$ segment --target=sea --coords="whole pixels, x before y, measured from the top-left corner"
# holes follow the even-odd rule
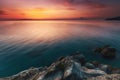
[[[80,53],[84,54],[87,60],[92,61],[97,61],[101,63],[111,65],[115,67],[120,67],[120,21],[116,21],[92,20],[93,21],[87,20],[56,20],[50,21],[44,20],[46,21],[0,21],[0,77],[6,77],[11,76],[18,73],[31,67],[40,67],[49,66],[52,62],[56,61],[59,57],[63,56],[67,56],[79,51]],[[103,58],[99,55],[94,53],[93,50],[97,47],[102,47],[106,45],[110,45],[112,47],[117,49],[117,56],[115,59],[111,60],[105,59]]]

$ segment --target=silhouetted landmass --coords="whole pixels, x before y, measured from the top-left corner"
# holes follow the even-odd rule
[[[120,15],[119,17],[108,18],[105,20],[120,20]]]
[[[67,18],[55,19],[32,19],[26,18],[18,19],[6,18],[5,19],[1,18],[0,21],[16,21],[23,20],[21,21],[30,20],[36,20],[34,21],[39,20],[89,20],[89,18],[79,17],[81,18]]]

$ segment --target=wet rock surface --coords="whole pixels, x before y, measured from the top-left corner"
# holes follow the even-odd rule
[[[120,80],[120,74],[112,74],[110,75],[106,75],[95,77],[88,78],[87,80]]]

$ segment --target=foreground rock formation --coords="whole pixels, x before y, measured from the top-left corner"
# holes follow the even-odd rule
[[[48,67],[40,68],[31,68],[22,72],[19,73],[13,76],[5,78],[1,78],[0,80],[120,80],[120,69],[118,68],[113,68],[110,66],[103,64],[101,64],[95,61],[89,62],[87,62],[84,56],[85,55],[83,55],[79,53],[75,53],[75,54],[65,57],[62,57],[60,58],[55,62]]]

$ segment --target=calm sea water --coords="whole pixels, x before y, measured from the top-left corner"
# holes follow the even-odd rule
[[[65,56],[73,53],[77,51],[79,51],[85,55],[88,60],[96,60],[103,63],[112,65],[116,67],[120,67],[120,22],[116,21],[112,22],[113,21],[1,21],[0,24],[0,77],[10,76],[28,68],[33,67],[47,66],[49,65],[59,57],[61,56]],[[106,60],[97,55],[95,55],[91,50],[99,46],[103,46],[107,44],[108,44],[114,47],[118,50],[117,54],[117,58],[114,60]]]

